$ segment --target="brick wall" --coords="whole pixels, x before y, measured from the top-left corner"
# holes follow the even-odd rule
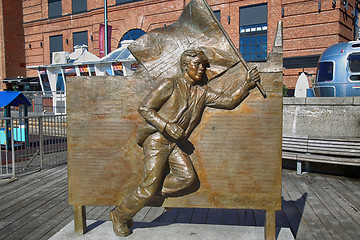
[[[1,18],[0,21],[0,43],[1,51],[0,55],[1,59],[0,76],[1,80],[5,78],[11,78],[19,76],[25,76],[26,72],[25,54],[24,45],[24,33],[22,25],[23,21],[22,12],[22,5],[21,0],[14,0],[12,1],[2,0],[0,7],[1,12],[0,13]],[[1,89],[5,88],[5,84],[1,84]]]
[[[284,21],[284,57],[290,57],[314,55],[319,55],[329,46],[337,42],[352,40],[354,32],[352,11],[356,0],[350,0],[348,11],[339,0],[334,8],[331,0],[320,0],[321,8],[319,12],[319,1],[309,0],[207,0],[213,10],[221,10],[221,23],[236,46],[239,46],[239,7],[264,3],[268,3],[268,51],[271,50],[278,21]],[[80,31],[88,31],[88,43],[90,52],[99,55],[98,45],[99,41],[99,26],[104,20],[103,0],[93,0],[87,2],[88,12],[72,15],[71,0],[62,0],[63,17],[48,19],[48,8],[46,0],[28,0],[23,2],[26,56],[26,65],[35,65],[50,64],[49,36],[63,34],[64,51],[73,52],[72,33]],[[169,25],[177,20],[183,8],[191,0],[147,0],[115,6],[117,0],[108,0],[108,20],[113,29],[111,40],[112,50],[117,47],[122,36],[129,30],[136,28],[142,29],[146,32],[165,25]],[[284,69],[284,82],[290,88],[294,88],[299,74],[304,69]],[[36,76],[36,71],[29,70],[27,76]],[[316,68],[307,68],[308,73],[315,74]],[[32,49],[28,47],[30,42]],[[282,17],[282,7],[284,15]]]
[[[341,1],[337,1],[336,7],[332,5],[333,1],[328,1],[322,0],[318,1],[310,0],[282,0],[284,28],[284,57],[291,57],[313,55],[321,55],[326,48],[336,43],[343,41],[352,41],[354,34],[353,16],[352,12],[355,4],[355,0],[350,0],[347,11]],[[295,88],[296,82],[299,76],[299,72],[305,71],[313,76],[308,77],[310,86],[312,85],[311,79],[315,78],[316,68],[284,69],[284,84],[289,88]],[[320,10],[319,8],[320,1]]]
[[[1,84],[0,85],[0,90],[5,88],[5,84],[3,84],[1,80],[5,78],[5,48],[4,37],[4,33],[3,24],[0,24],[0,80]],[[0,3],[0,23],[3,23],[4,19],[3,18],[3,5],[1,0]],[[4,60],[1,60],[2,59]]]

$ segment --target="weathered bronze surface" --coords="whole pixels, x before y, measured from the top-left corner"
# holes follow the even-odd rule
[[[143,147],[144,157],[144,170],[142,182],[126,197],[119,207],[110,213],[114,226],[114,230],[117,235],[126,235],[130,234],[127,224],[138,211],[150,202],[162,204],[166,197],[179,197],[196,191],[199,187],[200,183],[190,157],[194,150],[194,146],[188,139],[192,132],[200,122],[203,111],[207,107],[226,109],[234,109],[249,95],[249,91],[256,87],[256,82],[261,81],[257,68],[250,70],[241,86],[234,89],[230,88],[227,92],[213,90],[207,86],[207,80],[204,74],[209,61],[202,50],[185,50],[180,57],[180,64],[182,75],[161,81],[146,97],[140,105],[138,112],[146,121],[143,125],[138,127],[138,144]]]
[[[120,205],[128,194],[132,192],[142,182],[143,168],[143,157],[142,148],[137,144],[138,132],[145,129],[147,125],[137,111],[138,106],[146,106],[151,97],[144,99],[151,91],[156,91],[158,84],[171,80],[182,78],[179,61],[181,53],[188,49],[201,49],[210,61],[206,73],[209,91],[230,94],[243,87],[249,68],[237,53],[231,42],[213,16],[211,10],[203,0],[194,0],[187,7],[177,23],[162,29],[152,31],[140,38],[131,49],[134,55],[143,66],[131,77],[89,77],[73,78],[68,81],[67,109],[68,113],[68,143],[69,199],[71,205],[79,206],[92,205]],[[195,184],[185,192],[165,199],[163,206],[170,207],[249,208],[267,210],[269,219],[274,219],[274,210],[279,210],[281,206],[281,151],[282,119],[282,33],[280,27],[271,53],[267,62],[252,65],[260,71],[261,83],[269,96],[265,99],[256,88],[250,94],[240,105],[233,110],[206,108],[202,114],[201,121],[191,134],[186,143],[185,154],[190,156],[192,165],[197,178]],[[274,234],[271,224],[267,239],[272,239]],[[159,197],[149,204],[162,203],[163,198]],[[154,129],[142,136],[155,135]],[[165,129],[167,124],[158,124],[159,129]],[[154,47],[148,46],[151,41],[155,41]],[[156,146],[146,139],[148,146]],[[187,132],[183,129],[188,137],[192,129]]]

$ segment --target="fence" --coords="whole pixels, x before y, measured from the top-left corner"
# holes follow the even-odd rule
[[[34,91],[23,91],[22,93],[25,95],[32,105],[29,108],[29,112],[35,114],[41,114],[45,112],[48,113],[65,114],[66,112],[66,92],[60,91],[54,92],[56,91],[48,91],[44,92]]]
[[[0,117],[0,137],[1,143],[0,166],[0,178],[10,177],[15,178],[15,175],[25,171],[38,170],[50,166],[58,165],[67,162],[67,148],[66,125],[66,115],[62,114],[63,115],[49,115],[22,117],[12,117],[10,118]]]

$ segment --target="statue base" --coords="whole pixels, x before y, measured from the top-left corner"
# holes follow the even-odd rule
[[[196,224],[175,223],[169,224],[165,223],[139,222],[135,222],[132,234],[124,239],[131,240],[137,239],[138,240],[142,239],[155,240],[161,239],[165,240],[167,239],[172,240],[177,239],[181,240],[192,239],[196,240],[223,239],[238,239],[255,240],[264,239],[264,227],[228,225]],[[92,240],[96,239],[119,240],[119,237],[114,234],[111,221],[101,221],[87,220],[87,231],[83,236],[74,232],[74,221],[72,221],[51,238],[49,240],[61,240],[65,239],[80,240]],[[276,228],[276,240],[292,240],[294,238],[289,228]]]

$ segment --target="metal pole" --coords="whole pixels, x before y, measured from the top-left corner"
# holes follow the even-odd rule
[[[108,27],[107,10],[107,0],[104,0],[104,23],[105,27],[104,31],[105,49],[105,55],[109,54],[108,53]]]
[[[12,120],[10,121],[11,125],[11,143],[12,159],[12,175],[11,179],[15,179],[15,149],[14,144],[15,146],[14,135],[14,131],[13,122]]]
[[[5,129],[6,145],[6,149],[9,150],[10,150],[11,146],[10,144],[11,142],[11,131],[10,127],[11,123],[10,124],[11,118],[11,108],[10,106],[6,106],[4,109],[5,117],[9,118],[6,120],[5,121]]]
[[[0,145],[0,175],[3,174],[3,170],[2,157],[2,150]]]
[[[44,147],[43,130],[43,121],[42,116],[39,116],[38,122],[39,126],[39,141],[40,157],[40,166],[41,170],[43,168],[44,152]]]

